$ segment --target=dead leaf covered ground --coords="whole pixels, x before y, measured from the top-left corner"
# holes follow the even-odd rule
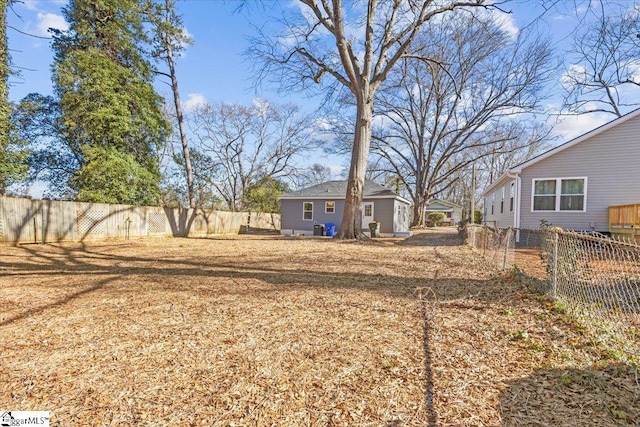
[[[460,246],[452,230],[428,230],[408,239],[381,239],[364,243],[341,242],[322,238],[289,238],[277,236],[240,236],[203,239],[154,239],[72,244],[0,246],[0,333],[2,348],[0,363],[0,410],[51,410],[52,426],[160,425],[225,426],[522,426],[595,426],[640,424],[640,391],[636,369],[614,362],[525,281],[497,271],[467,247]]]

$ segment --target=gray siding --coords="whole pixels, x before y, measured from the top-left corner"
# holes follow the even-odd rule
[[[515,180],[509,179],[494,189],[492,193],[488,194],[485,198],[484,211],[484,222],[489,225],[495,226],[501,228],[514,227],[514,219],[517,200],[517,196]],[[510,200],[511,194],[511,184],[514,183],[514,195],[513,210],[511,210]],[[504,203],[503,210],[501,213],[501,203],[503,199],[504,194]],[[491,212],[492,200],[493,202],[494,208],[493,215]]]
[[[291,230],[294,232],[313,231],[314,224],[321,224],[332,223],[336,224],[336,233],[339,229],[344,210],[344,200],[334,199],[310,199],[306,200],[300,199],[294,200],[286,199],[281,201],[281,230]],[[364,198],[364,202],[374,202],[374,219],[381,223],[380,228],[380,233],[390,234],[397,232],[401,232],[408,231],[409,225],[409,205],[392,198],[384,199],[370,199]],[[303,204],[306,202],[313,202],[313,220],[309,221],[303,220]],[[336,205],[335,213],[331,214],[325,213],[325,201],[334,201]],[[406,206],[404,218],[395,213],[402,213],[402,208],[398,206]],[[368,231],[368,224],[363,224],[363,229]]]
[[[366,199],[365,197],[364,202],[374,202],[374,219],[380,223],[380,233],[393,233],[395,206],[395,199]],[[368,230],[368,224],[362,224],[363,229]]]
[[[640,168],[637,163],[640,156],[640,117],[635,117],[528,167],[522,170],[521,228],[538,228],[542,219],[562,228],[583,231],[593,230],[608,231],[608,207],[613,206],[640,202]],[[586,200],[586,212],[532,212],[532,179],[566,178],[567,177],[587,177]]]
[[[344,200],[330,199],[325,200],[313,199],[307,200],[281,200],[281,229],[286,230],[313,231],[315,224],[321,224],[332,223],[336,224],[336,232],[338,231],[342,219],[344,208]],[[309,221],[303,219],[303,202],[313,202],[313,220]],[[332,201],[336,204],[334,213],[325,213],[325,201]],[[375,205],[374,210],[378,207]]]

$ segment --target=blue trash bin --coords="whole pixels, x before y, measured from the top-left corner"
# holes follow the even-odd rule
[[[328,236],[332,237],[335,236],[336,231],[335,230],[335,224],[333,223],[326,223],[325,226],[325,235]]]

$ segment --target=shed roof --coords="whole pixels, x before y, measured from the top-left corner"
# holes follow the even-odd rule
[[[319,184],[293,192],[282,194],[279,199],[344,199],[347,191],[347,180],[336,180]],[[381,185],[366,179],[364,186],[363,198],[394,198],[409,203],[411,203],[394,192]]]

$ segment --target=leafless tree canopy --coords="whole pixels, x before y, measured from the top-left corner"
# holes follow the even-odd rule
[[[291,105],[272,105],[262,101],[255,101],[252,106],[247,106],[221,103],[214,105],[207,104],[198,108],[190,117],[189,126],[197,142],[195,149],[198,153],[194,167],[194,171],[199,181],[207,183],[219,197],[223,199],[229,209],[234,211],[243,209],[243,196],[246,189],[266,178],[281,178],[296,173],[296,158],[309,150],[316,148],[318,143],[313,136],[313,120],[308,116],[301,114],[298,107]]]
[[[361,237],[361,204],[368,157],[371,143],[371,134],[375,93],[404,56],[409,53],[413,42],[423,26],[434,18],[445,20],[451,12],[463,7],[469,14],[479,8],[487,9],[498,7],[502,2],[480,0],[458,1],[446,1],[432,0],[410,1],[403,0],[385,1],[372,0],[344,3],[340,0],[300,0],[300,13],[282,17],[284,31],[278,36],[269,36],[256,40],[250,53],[260,64],[258,78],[276,80],[282,89],[289,90],[293,88],[305,90],[317,83],[323,85],[318,89],[330,95],[347,92],[352,95],[356,108],[349,174],[344,212],[339,233],[339,238],[357,238]]]
[[[547,41],[507,33],[492,17],[456,13],[445,20],[430,22],[416,40],[414,54],[403,60],[378,93],[377,102],[377,125],[374,129],[372,153],[383,158],[389,171],[400,178],[414,203],[414,225],[423,225],[425,204],[431,198],[447,194],[471,163],[484,157],[519,151],[539,142],[547,134],[544,130],[530,124],[531,114],[536,112],[543,97],[542,87],[547,83],[553,70],[552,55]]]
[[[573,49],[570,55],[572,62],[567,69],[561,81],[565,94],[563,109],[568,114],[581,114],[597,112],[609,113],[619,117],[623,114],[625,107],[636,106],[640,87],[640,7],[629,4],[630,9],[614,11],[610,10],[606,3],[600,2],[600,8],[590,8],[590,13],[596,17],[596,21],[575,32],[573,43]]]

